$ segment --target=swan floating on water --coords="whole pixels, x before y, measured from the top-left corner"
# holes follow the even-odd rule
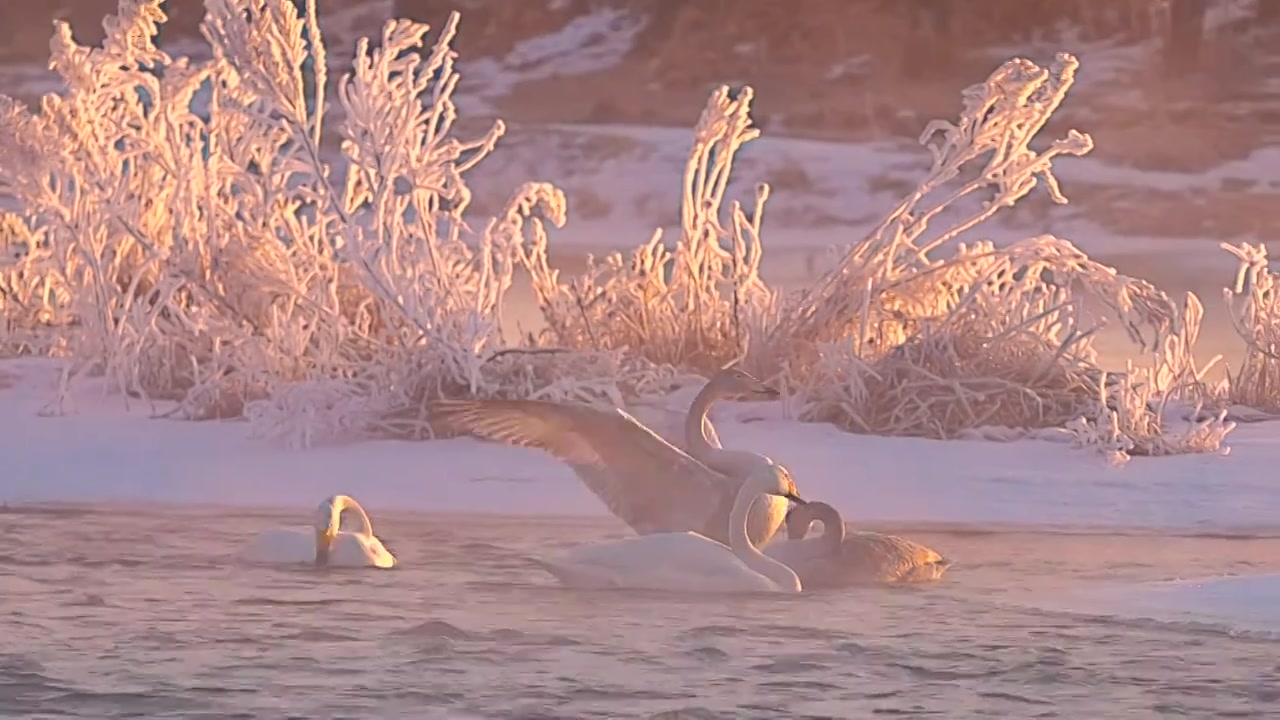
[[[861,584],[926,582],[939,579],[953,563],[931,549],[901,537],[871,532],[846,533],[845,525],[838,511],[827,503],[815,501],[795,506],[787,516],[788,540],[771,543],[764,551],[766,555],[791,567],[799,575],[806,589],[844,587]],[[817,537],[805,539],[813,522],[821,522],[823,533]]]
[[[690,408],[685,429],[689,452],[681,450],[621,409],[609,410],[537,400],[444,400],[431,405],[430,422],[439,431],[470,434],[483,439],[543,450],[569,465],[586,486],[619,518],[640,535],[689,530],[721,543],[728,543],[728,518],[744,478],[755,468],[775,464],[765,456],[723,449],[706,415],[714,400],[732,394],[767,399],[778,398],[778,391],[740,370],[730,367],[719,370],[699,393]],[[746,532],[754,545],[762,545],[775,535],[786,515],[787,501],[770,496],[752,507]]]
[[[355,499],[346,495],[334,495],[322,502],[317,508],[314,526],[310,528],[280,528],[267,530],[258,534],[245,552],[245,557],[253,562],[274,563],[309,563],[318,566],[392,568],[397,561],[374,534],[369,516]],[[341,530],[342,514],[348,510],[360,520],[360,526],[357,531]]]
[[[693,532],[672,532],[649,534],[608,543],[577,548],[554,560],[536,561],[565,586],[590,589],[611,588],[697,592],[728,592],[751,591],[801,592],[801,578],[786,565],[761,553],[747,535],[748,514],[752,505],[758,504],[760,495],[768,495],[799,504],[805,503],[797,493],[794,481],[781,465],[762,464],[756,466],[739,488],[727,524],[728,546]]]

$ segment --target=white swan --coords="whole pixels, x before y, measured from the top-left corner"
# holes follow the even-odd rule
[[[429,419],[437,434],[466,434],[511,445],[541,449],[566,463],[611,512],[639,534],[690,530],[727,544],[728,517],[743,479],[754,466],[773,463],[767,457],[722,449],[709,422],[703,423],[709,405],[717,398],[733,392],[759,398],[777,398],[777,391],[743,372],[727,368],[716,374],[693,402],[686,427],[691,452],[682,451],[621,409],[604,410],[584,405],[574,405],[534,400],[445,400],[431,405]],[[754,506],[748,520],[748,537],[759,546],[774,536],[786,514],[786,502],[771,498]]]
[[[728,521],[729,547],[694,532],[657,533],[575,549],[554,560],[536,561],[565,586],[583,588],[615,588],[701,592],[768,591],[801,592],[802,584],[796,573],[785,565],[762,554],[749,540],[746,525],[749,511],[761,495],[768,495],[803,504],[788,472],[779,465],[763,464],[756,466],[740,487]]]
[[[777,390],[731,364],[716,372],[694,398],[687,413],[684,433],[687,452],[693,457],[712,469],[731,478],[739,479],[747,477],[759,464],[774,464],[770,457],[742,450],[731,450],[723,448],[716,431],[708,416],[712,404],[718,400],[734,396],[765,400],[777,399],[780,394]],[[753,507],[748,522],[749,534],[757,545],[763,545],[773,538],[786,517],[789,505],[785,499],[764,495]],[[727,503],[721,514],[727,514]]]
[[[845,525],[838,511],[825,502],[811,502],[796,506],[787,516],[788,540],[771,543],[764,551],[766,555],[793,568],[808,589],[844,587],[861,584],[926,582],[939,579],[953,563],[931,549],[901,537],[871,532],[846,533]],[[814,538],[805,538],[813,522],[821,523],[823,534]]]
[[[392,568],[397,561],[374,534],[369,517],[357,501],[346,495],[334,495],[322,502],[317,508],[314,526],[309,528],[278,528],[260,532],[245,550],[245,558],[255,562],[272,563],[312,563],[318,566]],[[355,532],[341,529],[342,514],[348,510],[353,512],[360,521],[360,526]]]

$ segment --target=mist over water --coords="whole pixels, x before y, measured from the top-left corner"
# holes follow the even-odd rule
[[[1257,717],[1275,702],[1277,642],[1272,636],[1223,625],[1131,620],[1094,608],[1091,615],[1054,610],[1070,592],[1108,584],[1210,574],[1280,571],[1280,539],[936,531],[894,528],[960,560],[943,583],[921,588],[847,590],[796,596],[696,596],[668,593],[582,592],[561,589],[526,559],[620,535],[616,523],[402,514],[370,506],[381,536],[402,563],[391,571],[252,566],[237,561],[236,552],[260,529],[306,523],[307,514],[202,509],[5,514],[0,543],[0,585],[6,616],[6,642],[0,650],[0,709],[15,717],[57,717],[99,720],[132,717],[694,718],[938,716],[952,718],[1119,717],[1171,711],[1204,718],[1232,712]]]

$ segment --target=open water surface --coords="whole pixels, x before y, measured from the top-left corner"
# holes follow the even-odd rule
[[[309,507],[293,516],[268,512],[156,509],[0,513],[0,716],[19,718],[724,718],[1013,718],[1280,717],[1280,645],[1275,634],[1201,623],[1131,619],[1061,610],[1070,593],[1107,583],[1280,571],[1280,538],[1172,537],[1138,534],[912,531],[895,528],[959,560],[943,582],[919,589],[875,588],[780,597],[570,591],[557,587],[525,558],[622,534],[609,522],[395,514],[370,507],[376,530],[402,564],[391,571],[252,566],[236,560],[238,550],[258,529],[307,523]]]

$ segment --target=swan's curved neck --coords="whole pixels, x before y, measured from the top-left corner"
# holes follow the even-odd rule
[[[685,426],[685,443],[691,455],[711,467],[715,467],[706,458],[714,458],[722,447],[717,434],[708,416],[711,405],[723,397],[723,392],[714,380],[707,383],[694,398],[687,415]]]
[[[747,528],[749,512],[753,504],[760,499],[758,494],[747,487],[749,483],[744,483],[738,494],[729,519],[729,531],[730,547],[746,566],[772,581],[780,590],[792,592],[801,592],[801,584],[798,575],[785,564],[763,554],[751,542]]]
[[[829,554],[840,554],[846,534],[845,526],[842,518],[835,508],[825,503],[813,503],[816,507],[812,509],[813,519],[822,523],[823,532],[821,538],[824,550]]]
[[[358,532],[367,538],[373,536],[373,532],[370,518],[359,503],[349,496],[341,495],[334,498],[332,504],[332,517],[331,522],[336,531],[340,526],[341,515],[345,511],[349,510],[355,513],[360,520],[361,525]]]
[[[710,406],[726,394],[719,384],[713,380],[703,387],[690,406],[685,425],[685,443],[689,454],[703,464],[720,473],[739,479],[749,474],[761,461],[770,462],[767,457],[746,451],[724,449],[708,416]]]

